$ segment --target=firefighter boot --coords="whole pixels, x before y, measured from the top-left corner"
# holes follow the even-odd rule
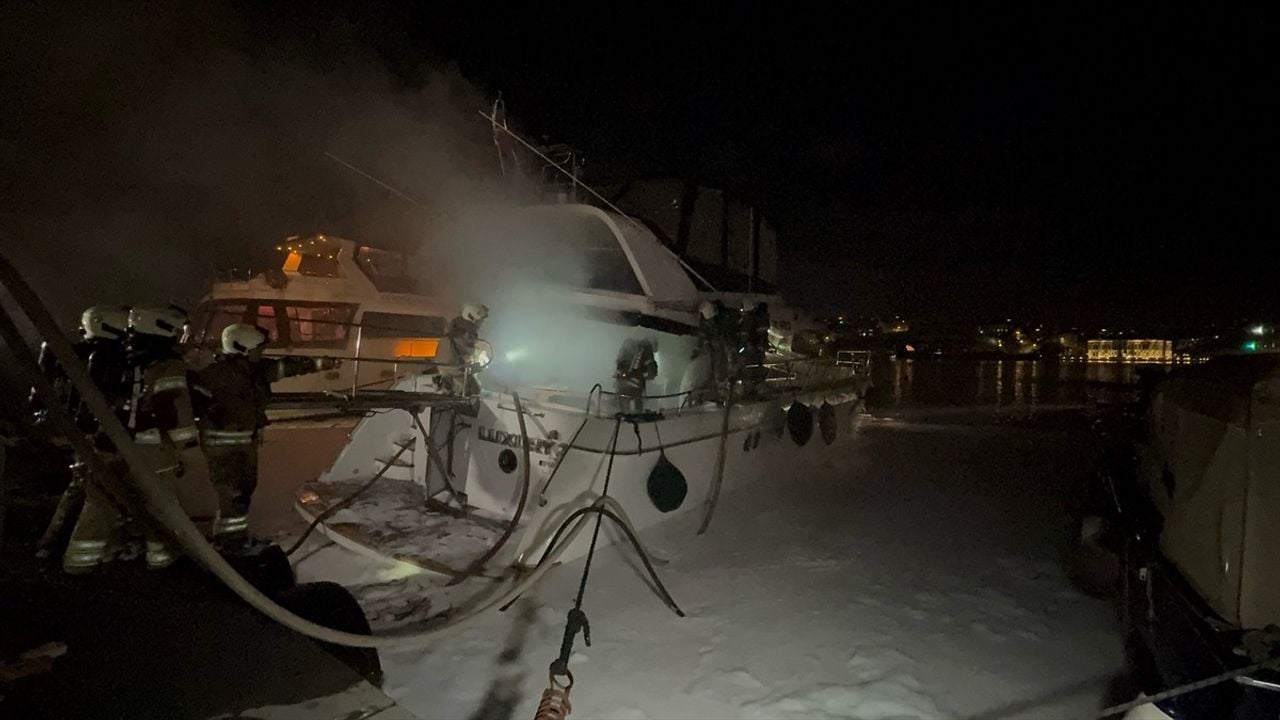
[[[78,519],[63,557],[63,570],[69,574],[85,574],[93,571],[102,563],[108,550],[108,546],[119,520],[114,508],[94,490],[88,490]]]
[[[257,466],[255,445],[251,433],[245,432],[245,443],[235,444],[217,444],[207,443],[206,450],[210,478],[217,493],[218,505],[218,516],[213,526],[214,541],[225,553],[236,554],[243,553],[248,541],[249,504],[256,485]]]

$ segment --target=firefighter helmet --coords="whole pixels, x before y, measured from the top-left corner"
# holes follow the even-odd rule
[[[128,319],[129,330],[137,334],[172,338],[179,339],[184,335],[187,318],[186,313],[177,307],[145,307],[130,309]]]
[[[100,339],[119,340],[125,337],[129,324],[130,309],[126,307],[99,305],[86,309],[82,314],[80,324],[83,335],[86,339]]]
[[[479,323],[488,317],[489,312],[487,307],[482,304],[475,304],[467,303],[462,308],[461,315],[464,319],[474,323]]]
[[[265,344],[267,340],[266,334],[256,326],[244,323],[234,323],[226,327],[221,334],[221,343],[223,352],[227,354],[246,355],[255,349]]]

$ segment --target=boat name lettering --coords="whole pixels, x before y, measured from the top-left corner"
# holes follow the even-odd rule
[[[521,448],[521,436],[517,433],[511,433],[483,426],[478,426],[477,435],[480,440],[512,448]],[[566,443],[544,438],[529,438],[529,452],[554,457],[560,455],[567,447]]]

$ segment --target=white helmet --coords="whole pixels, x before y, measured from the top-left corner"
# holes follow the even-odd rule
[[[267,337],[260,329],[253,325],[242,323],[234,323],[226,327],[221,333],[221,343],[223,352],[227,354],[245,355],[266,343]]]
[[[131,309],[128,318],[129,329],[135,333],[146,335],[180,339],[184,334],[187,317],[186,313],[177,307],[145,307]]]
[[[475,304],[467,303],[462,308],[461,315],[464,319],[474,323],[477,323],[484,320],[489,314],[488,308],[482,304]]]
[[[130,311],[128,307],[98,305],[88,308],[82,314],[80,324],[85,339],[104,339],[119,340],[124,338],[127,333]]]

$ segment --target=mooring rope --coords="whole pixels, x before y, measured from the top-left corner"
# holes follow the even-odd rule
[[[548,665],[549,685],[543,696],[534,720],[563,720],[570,713],[569,694],[574,684],[574,677],[569,667],[569,663],[577,635],[581,632],[586,646],[591,647],[590,621],[582,607],[601,526],[606,516],[621,528],[636,551],[665,603],[681,618],[684,614],[662,583],[634,532],[624,520],[604,506],[611,500],[608,495],[617,443],[624,414],[618,412],[610,444],[609,457],[601,495],[593,505],[579,509],[568,516],[556,531],[548,545],[548,551],[555,547],[565,529],[576,520],[591,512],[596,513],[596,522],[573,607],[568,611],[559,655]],[[638,422],[632,421],[639,440]],[[547,560],[545,551],[539,565]]]
[[[575,602],[575,609],[580,611],[585,592],[588,579],[597,544],[599,534],[603,519],[602,515],[597,515],[596,520]],[[608,497],[614,458],[623,415],[619,414],[616,419],[601,497]]]

